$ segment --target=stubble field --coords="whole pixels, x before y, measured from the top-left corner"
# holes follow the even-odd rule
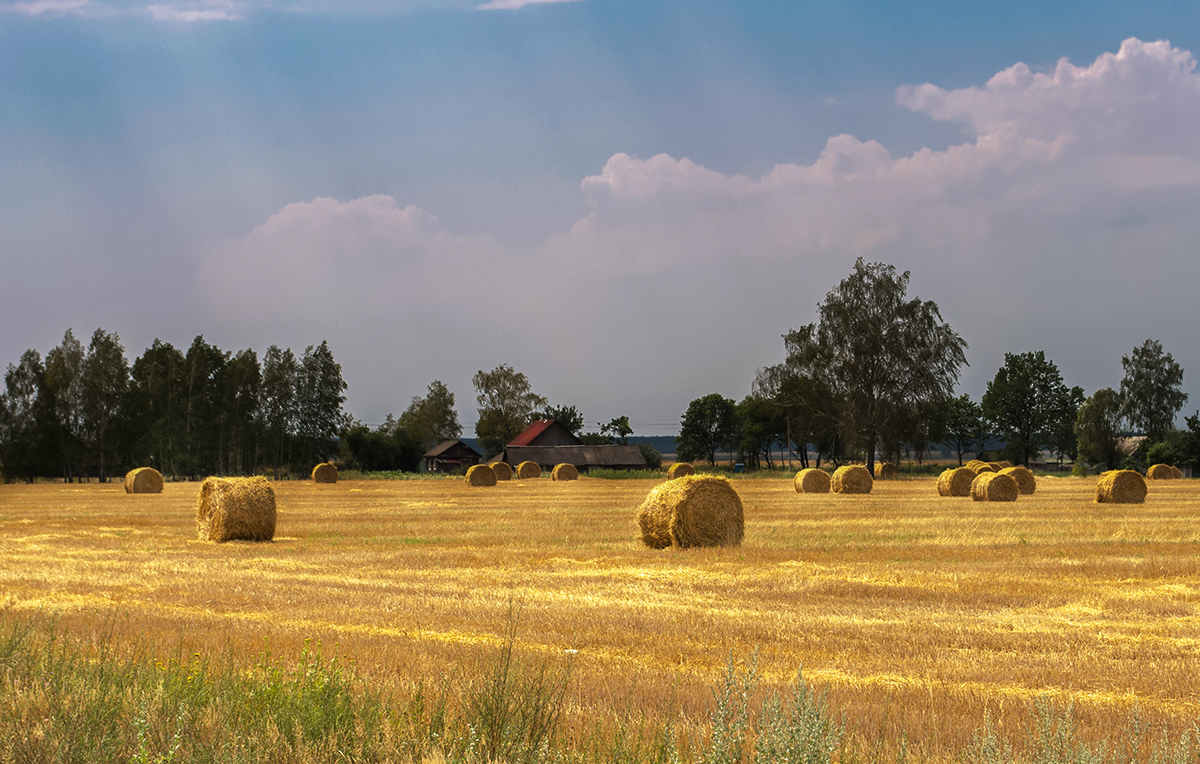
[[[826,686],[851,740],[889,752],[907,746],[926,760],[953,760],[987,718],[1001,735],[1019,739],[1035,699],[1074,700],[1084,739],[1104,738],[1126,724],[1135,705],[1145,720],[1177,733],[1200,716],[1200,482],[1153,482],[1145,505],[1094,504],[1095,479],[1040,478],[1037,493],[1010,504],[988,504],[938,497],[932,478],[877,482],[871,496],[797,495],[788,479],[734,480],[745,507],[746,536],[739,549],[653,551],[640,546],[635,510],[656,481],[582,479],[571,484],[528,479],[475,490],[457,480],[343,481],[335,485],[276,483],[279,524],[274,543],[209,544],[195,540],[196,484],[169,483],[162,495],[126,495],[120,485],[0,485],[0,602],[6,618],[55,615],[68,634],[111,630],[115,638],[171,655],[182,649],[250,661],[268,646],[275,655],[298,654],[308,639],[339,647],[370,686],[385,691],[451,675],[496,652],[512,608],[518,612],[516,647],[527,659],[572,663],[566,734],[575,736],[624,718],[648,722],[710,717],[713,686],[729,661],[756,661],[765,683],[788,684],[801,666],[809,683]]]

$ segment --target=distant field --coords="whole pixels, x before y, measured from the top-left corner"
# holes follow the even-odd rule
[[[373,687],[398,689],[466,667],[500,643],[511,601],[521,608],[517,644],[526,654],[559,660],[575,649],[569,708],[574,731],[623,714],[661,720],[670,708],[702,718],[713,700],[709,689],[731,656],[743,663],[755,653],[767,682],[788,682],[801,665],[810,683],[829,685],[832,705],[847,715],[847,734],[892,748],[906,735],[910,750],[930,759],[951,760],[988,716],[1003,735],[1027,728],[1033,698],[1075,699],[1085,737],[1108,736],[1138,704],[1145,719],[1177,731],[1200,717],[1200,481],[1158,482],[1143,506],[1095,505],[1094,479],[1040,478],[1037,494],[1007,505],[938,498],[931,478],[878,482],[869,497],[797,495],[788,480],[734,480],[746,508],[746,537],[740,549],[656,552],[643,548],[636,535],[635,510],[655,481],[583,479],[572,484],[533,480],[471,490],[459,481],[344,481],[327,487],[304,482],[276,483],[280,517],[274,543],[213,545],[194,539],[195,484],[168,484],[163,495],[124,495],[121,485],[0,485],[0,605],[11,614],[60,614],[63,629],[78,634],[111,627],[117,636],[173,655],[178,645],[215,655],[297,654],[307,638],[339,646]]]

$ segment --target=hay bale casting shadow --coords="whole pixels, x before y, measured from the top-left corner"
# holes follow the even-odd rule
[[[1146,479],[1151,480],[1167,480],[1176,479],[1175,471],[1177,469],[1167,464],[1154,464],[1147,470]]]
[[[157,470],[147,467],[134,469],[126,474],[124,485],[126,493],[140,494],[145,493],[153,494],[162,492],[164,485],[163,477]]]
[[[678,462],[673,464],[668,468],[667,473],[668,479],[674,479],[695,474],[695,470],[692,464],[685,462]]]
[[[332,463],[323,463],[315,466],[310,476],[314,482],[323,484],[336,483],[338,479],[338,468]]]
[[[276,510],[275,493],[270,483],[263,476],[247,478],[206,478],[201,484],[197,509],[197,528],[199,539],[220,542],[234,540],[272,541],[276,525]]]
[[[1097,484],[1096,501],[1102,503],[1143,504],[1147,493],[1147,487],[1145,479],[1138,472],[1131,470],[1113,470],[1102,474]]]
[[[937,480],[937,487],[939,495],[945,497],[966,497],[971,495],[971,486],[977,474],[967,466],[944,470]]]
[[[653,489],[640,507],[638,520],[643,543],[652,548],[659,549],[670,547],[684,548],[740,545],[744,534],[744,517],[742,501],[726,478],[711,476],[686,476],[664,482]]]
[[[828,473],[823,470],[814,468],[810,468],[799,471],[794,478],[794,486],[797,493],[829,493],[831,488],[831,479]]]
[[[1015,477],[994,472],[980,472],[973,481],[971,488],[971,496],[973,501],[1002,502],[1015,501],[1020,493]]]
[[[553,481],[573,481],[579,479],[578,471],[574,465],[567,463],[560,463],[555,466],[550,474]]]
[[[468,486],[475,487],[488,487],[497,485],[497,477],[495,472],[490,465],[482,464],[478,464],[470,467],[467,471],[465,477],[465,481]]]
[[[497,481],[510,481],[513,476],[513,471],[512,466],[505,462],[498,461],[489,464],[495,475]]]
[[[877,463],[874,468],[874,479],[879,480],[894,480],[898,479],[899,472],[898,465],[893,463]]]
[[[867,494],[871,492],[874,480],[870,472],[862,465],[847,465],[837,469],[832,476],[831,485],[833,493],[852,494]]]
[[[1001,469],[997,474],[1008,475],[1013,477],[1017,484],[1020,495],[1032,495],[1036,489],[1036,478],[1032,471],[1023,466],[1019,465]]]
[[[527,479],[540,478],[541,474],[541,469],[539,465],[532,461],[523,461],[516,467],[515,474],[518,479]]]

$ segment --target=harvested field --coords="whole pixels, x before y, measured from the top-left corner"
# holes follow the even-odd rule
[[[786,684],[802,663],[809,683],[829,686],[832,707],[846,712],[847,733],[896,751],[905,735],[909,754],[929,761],[953,762],[987,716],[1003,735],[1027,730],[1033,699],[1075,700],[1084,739],[1107,737],[1124,726],[1135,703],[1148,723],[1166,722],[1175,733],[1200,716],[1200,480],[1158,481],[1140,505],[1096,504],[1096,478],[1040,478],[1036,494],[1002,505],[940,500],[932,478],[878,483],[869,496],[806,495],[800,508],[791,478],[732,481],[745,506],[745,537],[740,547],[656,551],[642,547],[636,509],[658,480],[509,481],[483,492],[454,480],[276,482],[278,521],[274,543],[205,544],[194,537],[197,483],[168,483],[162,492],[130,503],[121,484],[0,486],[0,600],[8,614],[59,614],[63,631],[85,634],[106,630],[163,657],[190,650],[255,660],[267,640],[273,655],[297,655],[309,639],[338,645],[373,688],[406,690],[418,678],[434,680],[491,652],[501,643],[510,601],[521,609],[517,646],[524,654],[556,660],[575,649],[566,732],[579,736],[611,719],[661,719],[668,708],[706,719],[715,683],[730,656],[747,661],[756,649],[765,681]]]

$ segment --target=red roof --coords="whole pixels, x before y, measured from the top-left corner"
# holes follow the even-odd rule
[[[523,446],[530,445],[535,438],[547,430],[556,420],[552,419],[542,419],[534,422],[513,440],[507,445],[514,446]]]

